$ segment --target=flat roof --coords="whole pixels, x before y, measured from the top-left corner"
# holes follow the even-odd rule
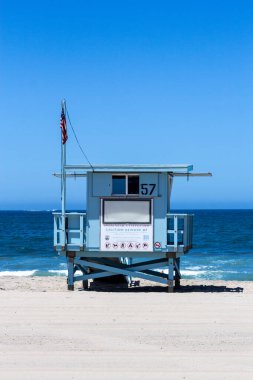
[[[85,172],[101,172],[114,173],[121,172],[125,173],[130,172],[128,173],[139,172],[166,172],[188,173],[193,170],[193,165],[185,164],[159,164],[161,165],[153,164],[132,164],[124,165],[126,164],[120,165],[104,165],[106,164],[98,165],[96,164],[91,166],[89,165],[65,165],[66,171],[71,170],[81,170]]]

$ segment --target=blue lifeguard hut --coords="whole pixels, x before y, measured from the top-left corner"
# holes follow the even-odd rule
[[[74,290],[75,281],[83,281],[83,288],[87,289],[91,280],[114,276],[122,275],[127,278],[130,286],[132,278],[139,278],[168,285],[168,292],[173,292],[173,288],[180,286],[180,258],[192,248],[193,220],[193,214],[176,214],[170,212],[170,197],[172,189],[173,179],[177,176],[212,175],[208,173],[192,174],[193,166],[188,164],[182,165],[66,165],[65,142],[62,146],[62,169],[61,174],[55,174],[62,179],[61,191],[62,211],[54,214],[54,249],[67,258],[68,276],[68,290]],[[68,179],[83,177],[87,180],[86,211],[80,212],[69,212],[65,211],[66,187]]]

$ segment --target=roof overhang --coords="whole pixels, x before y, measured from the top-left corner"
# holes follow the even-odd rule
[[[118,173],[133,173],[137,172],[139,173],[150,172],[154,173],[155,172],[163,172],[172,173],[176,172],[183,173],[188,173],[193,170],[193,165],[185,164],[166,164],[164,165],[92,165],[92,167],[89,165],[65,165],[66,172],[71,171],[82,171],[83,173],[92,172]]]
[[[173,176],[182,177],[208,177],[212,176],[212,173],[208,172],[204,173],[181,173],[176,172],[172,173]]]
[[[64,165],[65,173],[65,177],[69,178],[70,177],[75,178],[82,177],[86,177],[88,172],[101,173],[163,173],[167,173],[171,176],[191,177],[196,176],[200,177],[207,176],[212,176],[212,173],[192,173],[193,165],[183,164],[179,165],[179,164],[168,164],[164,165],[93,165],[92,167],[89,165]],[[53,175],[57,177],[61,177],[61,173],[54,173]]]

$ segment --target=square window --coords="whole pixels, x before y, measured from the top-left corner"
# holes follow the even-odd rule
[[[126,194],[126,176],[122,176],[118,175],[120,176],[112,176],[112,194],[113,194],[117,195]]]
[[[139,176],[137,175],[129,175],[128,178],[128,194],[139,194]]]

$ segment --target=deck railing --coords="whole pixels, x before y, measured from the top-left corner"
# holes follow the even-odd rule
[[[66,245],[69,250],[73,250],[82,251],[84,248],[86,240],[86,213],[73,212],[65,213],[65,218],[63,218],[61,213],[53,213],[54,217],[54,246],[56,250],[65,250]]]
[[[185,252],[192,248],[193,226],[193,214],[172,214],[167,214],[168,238],[168,246],[172,248],[175,252],[181,250]]]
[[[86,243],[86,213],[72,212],[66,213],[63,219],[61,212],[53,213],[54,217],[54,248],[59,251],[64,250],[83,251]],[[167,216],[167,251],[178,252],[187,252],[192,246],[193,222],[193,215],[189,214],[169,214]]]

